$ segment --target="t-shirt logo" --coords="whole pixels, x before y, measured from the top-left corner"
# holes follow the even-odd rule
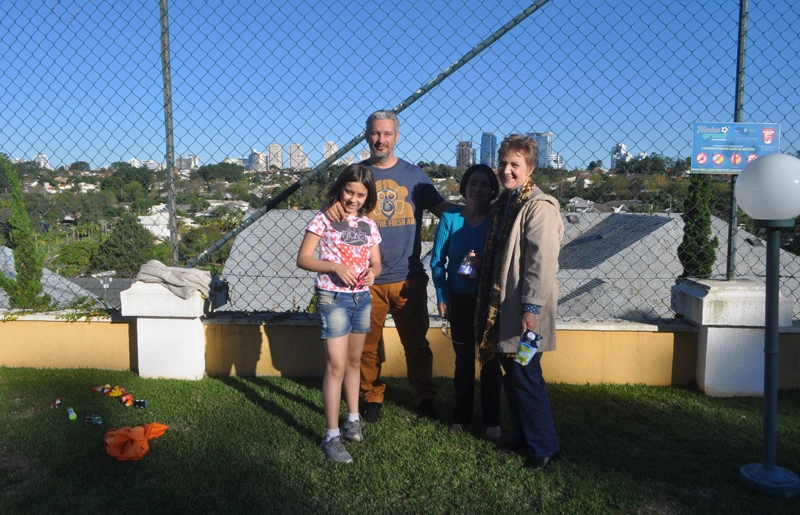
[[[405,200],[408,194],[408,188],[399,185],[394,181],[390,179],[376,181],[377,197],[378,201],[376,207],[371,214],[372,220],[391,219],[396,215],[401,216],[405,213],[407,205],[411,210],[413,218],[413,210]]]
[[[346,219],[339,222],[331,222],[331,226],[339,233],[342,243],[353,246],[362,246],[367,245],[371,234],[371,227],[365,222],[361,221],[357,222],[357,228],[351,227]]]

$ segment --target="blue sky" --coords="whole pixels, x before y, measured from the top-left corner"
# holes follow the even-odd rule
[[[401,140],[396,151],[408,160],[455,163],[455,145],[461,137],[479,145],[481,131],[493,131],[500,139],[511,132],[552,131],[556,137],[554,147],[572,170],[598,158],[608,167],[611,145],[624,142],[630,151],[688,157],[692,122],[733,121],[738,0],[564,1],[553,0],[401,114]],[[334,140],[340,147],[362,131],[365,117],[374,109],[394,107],[533,2],[527,1],[403,2],[332,1],[282,2],[241,1],[170,1],[171,62],[176,154],[196,153],[202,165],[260,150],[275,141],[283,146],[286,162],[290,142],[302,143],[312,165],[321,161],[323,141]],[[158,2],[97,0],[0,2],[0,82],[2,117],[0,152],[31,160],[38,151],[47,154],[54,165],[82,160],[97,167],[132,158],[164,160],[165,144]],[[750,2],[744,121],[781,123],[783,151],[800,150],[800,3],[787,0]]]

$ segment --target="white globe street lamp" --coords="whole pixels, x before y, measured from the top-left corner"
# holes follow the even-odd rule
[[[751,488],[770,495],[785,497],[791,497],[800,493],[800,478],[789,470],[776,466],[777,387],[778,376],[780,229],[793,227],[795,218],[800,216],[800,160],[786,154],[770,154],[757,159],[746,166],[737,179],[735,186],[735,195],[742,210],[752,218],[755,226],[766,228],[766,275],[764,409],[762,462],[743,466],[740,470],[740,481]]]

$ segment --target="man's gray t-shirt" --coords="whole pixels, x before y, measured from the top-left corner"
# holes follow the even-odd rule
[[[375,178],[378,200],[376,208],[367,215],[379,226],[381,237],[380,249],[382,262],[382,274],[376,279],[375,284],[385,284],[399,282],[416,273],[424,273],[424,268],[420,260],[421,246],[421,231],[423,211],[438,205],[445,201],[422,169],[399,158],[395,165],[387,169],[381,169],[362,163],[371,169]]]

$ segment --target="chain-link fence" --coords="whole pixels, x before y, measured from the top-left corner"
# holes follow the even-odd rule
[[[699,186],[689,176],[693,122],[768,122],[780,124],[780,151],[800,154],[800,4],[787,0],[748,5],[744,48],[740,46],[740,2],[555,0],[480,2],[246,1],[80,1],[0,2],[1,151],[18,172],[36,249],[43,257],[43,292],[59,307],[93,299],[112,309],[142,263],[153,258],[176,266],[197,265],[223,277],[230,285],[229,311],[304,311],[311,304],[312,276],[295,268],[296,252],[306,224],[342,166],[365,158],[362,134],[367,115],[376,109],[399,108],[401,124],[397,155],[423,168],[446,199],[459,203],[458,182],[467,164],[481,161],[497,167],[492,149],[509,133],[535,133],[541,147],[535,182],[562,202],[566,232],[561,252],[561,318],[653,320],[672,316],[670,288],[684,272],[678,249],[684,237],[684,217],[701,187],[710,195],[710,240],[716,239],[710,277],[725,278],[729,268],[728,241],[734,236],[732,277],[764,277],[765,250],[757,230],[741,212],[730,232],[731,177],[711,176]],[[795,319],[800,311],[800,235],[797,228],[783,232],[781,291],[795,300]],[[16,206],[8,177],[0,176],[0,221],[5,228],[0,263],[5,276],[16,277],[11,222]],[[741,113],[737,118],[737,55],[744,49]],[[432,218],[422,237],[431,240],[437,222]],[[15,302],[0,291],[0,308]]]

